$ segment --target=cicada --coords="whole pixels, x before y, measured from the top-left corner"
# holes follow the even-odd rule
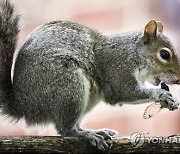
[[[144,119],[148,119],[154,116],[161,111],[163,110],[161,109],[165,109],[161,106],[160,102],[155,102],[153,103],[146,108],[143,116]],[[163,89],[167,91],[169,91],[169,87],[163,82],[161,84],[161,89]]]

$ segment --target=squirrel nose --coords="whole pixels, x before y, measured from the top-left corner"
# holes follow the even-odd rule
[[[175,84],[180,84],[179,80],[178,78],[175,82]]]

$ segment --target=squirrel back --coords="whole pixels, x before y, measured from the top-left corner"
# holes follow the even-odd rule
[[[80,104],[78,105],[84,107],[83,112],[89,111],[98,101],[100,96],[99,86],[96,82],[94,49],[95,39],[98,35],[97,32],[87,27],[74,22],[64,21],[54,21],[41,26],[32,32],[21,48],[18,55],[15,63],[14,76],[13,80],[14,84],[15,98],[19,98],[23,102],[20,104],[15,102],[17,107],[24,109],[18,113],[20,114],[24,114],[29,123],[36,123],[35,119],[41,122],[45,122],[45,118],[49,120],[59,114],[57,109],[48,110],[50,109],[47,107],[54,108],[58,104],[59,108],[64,108],[63,106],[66,102],[63,104],[57,102],[62,101],[64,97],[67,97],[67,101],[72,98],[71,95],[75,95],[74,89],[81,91],[85,90],[86,91],[82,99],[88,99],[85,106]],[[73,89],[69,90],[70,82],[73,82]],[[37,108],[39,109],[37,113],[32,114]],[[77,91],[76,97],[81,98],[78,93]],[[92,103],[88,103],[90,97]],[[69,105],[69,108],[74,107]]]

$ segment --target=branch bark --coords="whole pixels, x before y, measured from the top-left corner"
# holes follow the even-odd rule
[[[0,137],[0,153],[9,152],[26,152],[31,153],[29,152],[48,153],[96,153],[101,151],[98,151],[94,148],[89,145],[88,141],[83,138],[67,137],[56,137],[51,136],[47,137]],[[141,135],[139,139],[137,135],[133,140],[127,137],[119,138],[115,138],[110,141],[112,145],[108,152],[106,153],[130,153],[134,152],[153,153],[158,152],[164,153],[175,152],[179,152],[180,150],[180,135],[174,135],[176,136],[165,137],[143,138]],[[133,141],[134,145],[132,143]]]

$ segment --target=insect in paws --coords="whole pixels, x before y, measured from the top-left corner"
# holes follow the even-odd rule
[[[165,109],[161,106],[160,102],[155,102],[153,103],[146,108],[143,116],[144,119],[148,119],[154,116],[159,113],[162,109]],[[163,89],[167,91],[169,91],[169,87],[163,82],[161,84],[161,89]]]

